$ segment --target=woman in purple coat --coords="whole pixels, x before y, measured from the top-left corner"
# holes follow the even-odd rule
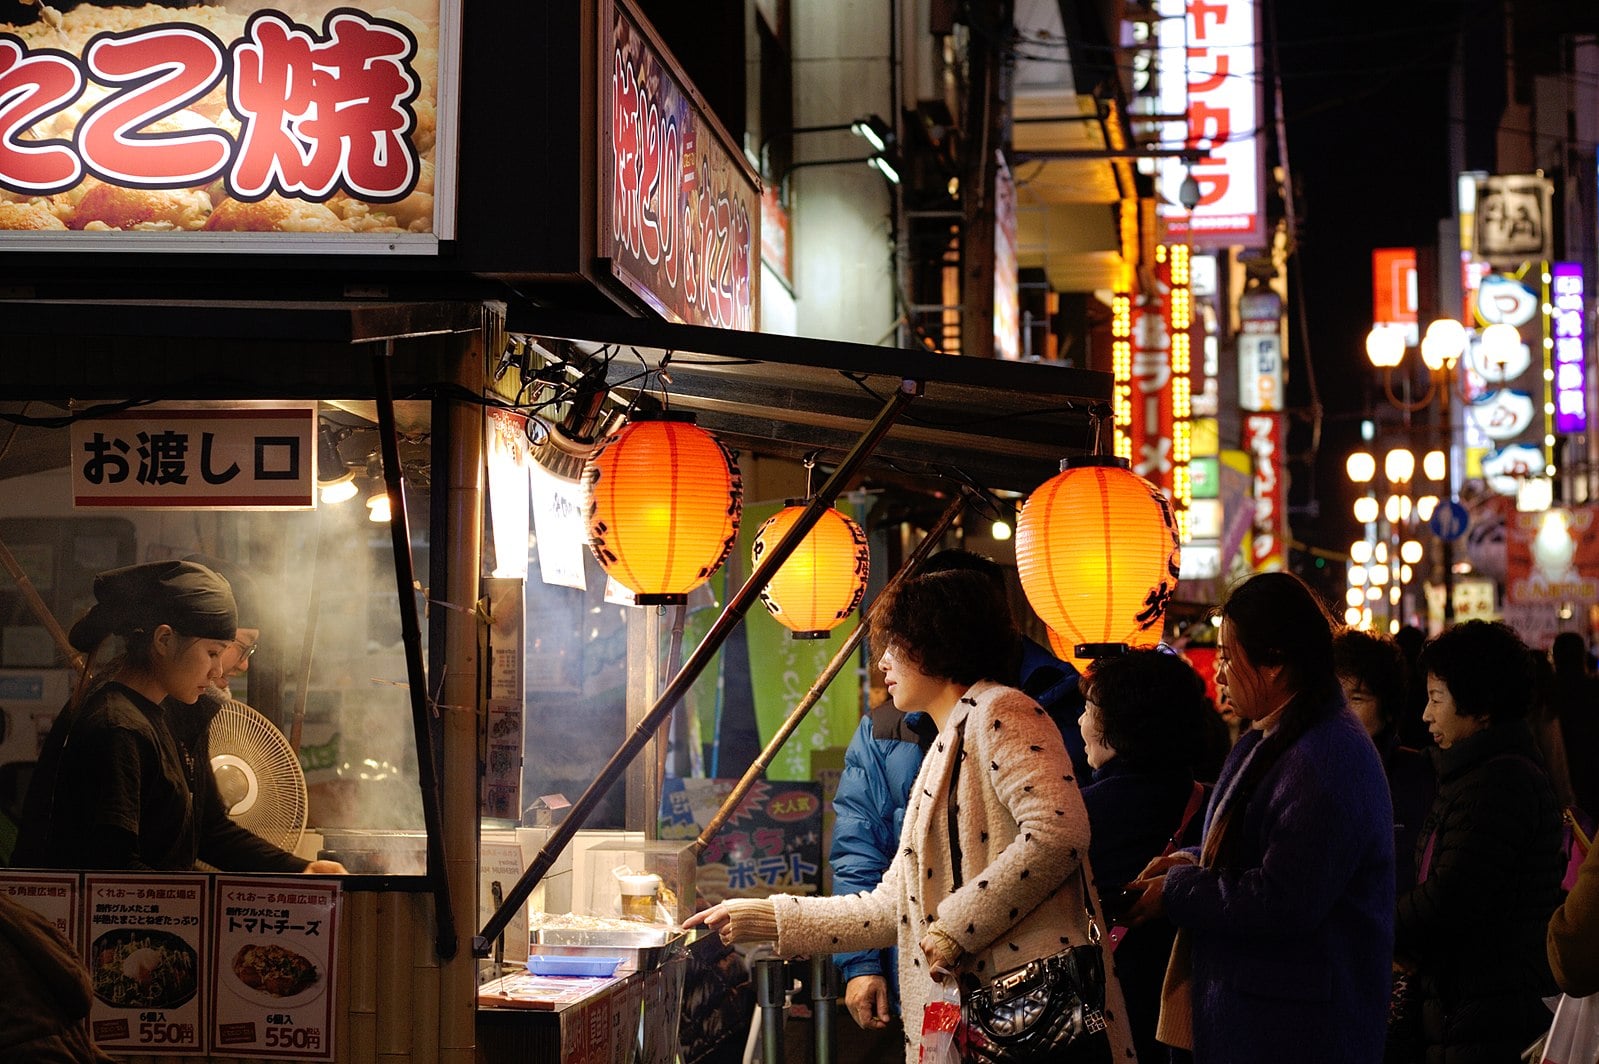
[[[1130,916],[1164,914],[1180,929],[1166,980],[1158,1036],[1166,1044],[1191,1049],[1198,1064],[1369,1064],[1382,1058],[1389,994],[1393,936],[1393,821],[1387,785],[1378,753],[1345,701],[1333,668],[1332,625],[1323,605],[1303,582],[1287,573],[1265,573],[1243,582],[1222,607],[1216,664],[1218,685],[1248,726],[1225,762],[1207,811],[1202,845],[1152,862],[1135,886],[1145,891]]]

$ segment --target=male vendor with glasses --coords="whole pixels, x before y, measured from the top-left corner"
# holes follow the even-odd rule
[[[193,787],[197,814],[202,818],[202,830],[215,839],[225,839],[230,859],[237,861],[236,868],[251,870],[339,874],[347,871],[340,862],[324,860],[306,861],[275,847],[230,820],[210,769],[209,727],[224,701],[238,696],[229,689],[229,679],[245,674],[260,643],[260,600],[253,577],[239,565],[207,555],[195,554],[184,559],[204,565],[228,579],[236,603],[238,628],[219,662],[221,672],[214,688],[198,699],[193,713],[172,715],[174,733],[192,755],[195,766]],[[189,723],[189,727],[179,729],[178,721]]]

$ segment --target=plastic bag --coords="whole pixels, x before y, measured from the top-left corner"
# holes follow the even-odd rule
[[[961,1015],[961,1005],[959,991],[954,979],[952,975],[935,986],[924,1009],[920,1042],[919,1064],[961,1064],[961,1053],[957,1038]]]
[[[1538,1064],[1596,1064],[1599,1060],[1599,994],[1577,999],[1565,994],[1560,999]]]

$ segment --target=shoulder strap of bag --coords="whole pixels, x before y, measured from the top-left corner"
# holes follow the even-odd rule
[[[1180,841],[1192,820],[1204,803],[1206,789],[1203,783],[1196,781],[1192,785],[1192,790],[1179,823],[1167,842],[1161,856],[1168,856],[1180,847]]]
[[[954,800],[958,794],[958,785],[962,762],[961,751],[957,751],[956,759],[951,771],[947,820],[953,878],[953,889],[959,890],[963,884],[962,863],[962,852],[958,838],[958,803]],[[1088,935],[1090,943],[1097,945],[1102,939],[1096,916],[1086,871],[1087,860],[1085,853],[1079,863],[1078,869],[1083,905],[1087,918]],[[1184,818],[1184,825],[1177,830],[1179,836],[1191,816],[1202,792],[1202,785],[1195,783],[1197,793],[1190,800],[1190,807]],[[964,748],[964,729],[959,729],[956,733]]]

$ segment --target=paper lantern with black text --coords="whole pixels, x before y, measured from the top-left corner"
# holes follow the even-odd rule
[[[760,593],[763,602],[774,618],[793,632],[793,638],[828,638],[831,630],[849,617],[862,600],[869,571],[869,552],[866,535],[858,524],[836,509],[828,508]],[[790,504],[767,520],[755,534],[752,552],[753,563],[758,566],[767,550],[778,543],[804,512],[804,504]]]
[[[1034,611],[1058,639],[1057,650],[1069,650],[1079,668],[1087,662],[1074,651],[1083,644],[1154,645],[1162,639],[1164,612],[1177,587],[1180,555],[1179,536],[1169,501],[1154,484],[1132,472],[1126,459],[1097,455],[1066,460],[1060,473],[1033,492],[1019,514],[1016,531],[1016,554],[1021,585]]]
[[[583,468],[584,511],[590,549],[610,576],[633,592],[637,605],[683,604],[688,593],[704,583],[726,559],[736,539],[742,505],[742,480],[731,454],[714,436],[695,425],[692,413],[661,412],[635,414],[626,426],[602,441]]]

